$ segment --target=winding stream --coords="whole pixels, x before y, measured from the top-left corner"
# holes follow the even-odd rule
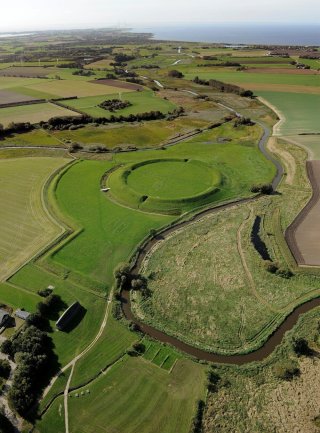
[[[246,354],[236,355],[224,355],[212,353],[192,346],[153,327],[142,322],[136,318],[132,311],[131,306],[130,291],[124,289],[121,293],[122,301],[122,309],[126,319],[136,324],[142,332],[161,342],[170,344],[179,350],[199,359],[216,363],[223,363],[240,365],[255,361],[260,361],[264,359],[272,353],[276,346],[280,344],[285,333],[293,327],[297,322],[301,314],[305,313],[314,308],[320,306],[320,297],[313,299],[302,304],[296,308],[286,317],[282,323],[268,339],[263,346],[256,350]],[[182,228],[206,215],[213,214],[221,210],[230,208],[236,204],[248,203],[257,200],[259,196],[237,200],[201,211],[189,220],[178,223],[165,229],[155,237],[149,239],[141,248],[136,258],[132,268],[133,273],[138,273],[144,259],[157,242],[161,241],[177,230]],[[274,164],[276,168],[276,174],[272,182],[273,189],[276,190],[282,178],[284,172],[282,166],[278,160],[272,156],[266,148],[266,144],[270,135],[269,129],[261,123],[257,122],[263,129],[263,135],[259,142],[259,148],[266,158]],[[235,111],[228,106],[229,111]]]

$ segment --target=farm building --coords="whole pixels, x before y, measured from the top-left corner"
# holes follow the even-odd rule
[[[3,327],[6,323],[10,317],[10,316],[7,311],[6,311],[2,309],[0,309],[0,327]]]
[[[79,302],[77,301],[76,301],[62,314],[56,323],[56,326],[58,330],[64,330],[81,309],[82,308]]]
[[[30,313],[26,311],[18,309],[18,310],[15,311],[15,316],[23,320],[26,320],[30,315]]]

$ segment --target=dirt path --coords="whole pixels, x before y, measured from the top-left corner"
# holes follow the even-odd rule
[[[288,185],[292,185],[294,180],[294,178],[296,171],[296,165],[294,157],[288,152],[280,147],[279,144],[277,147],[277,138],[275,137],[270,137],[267,147],[271,152],[279,155],[282,159],[286,167],[286,174],[285,181]]]

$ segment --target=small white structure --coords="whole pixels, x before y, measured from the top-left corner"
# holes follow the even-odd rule
[[[109,188],[102,188],[101,191],[103,192],[107,192],[111,189]]]
[[[30,313],[26,311],[18,309],[18,310],[15,311],[15,316],[23,320],[26,320],[30,315]]]

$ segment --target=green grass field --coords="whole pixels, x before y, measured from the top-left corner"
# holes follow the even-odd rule
[[[112,149],[120,147],[125,148],[129,146],[135,146],[139,148],[158,146],[172,137],[177,137],[178,134],[184,134],[194,129],[206,126],[208,122],[200,119],[190,118],[183,118],[178,118],[171,122],[167,122],[166,120],[145,122],[137,124],[124,124],[105,127],[106,126],[93,127],[89,126],[73,131],[55,131],[52,135],[53,139],[62,140],[69,140],[77,142],[87,146],[100,145],[109,149]],[[25,136],[25,140],[30,140],[29,136]],[[15,138],[19,139],[19,135]]]
[[[161,98],[151,91],[135,92],[129,92],[125,93],[121,88],[117,93],[105,92],[104,96],[95,96],[66,101],[65,104],[70,107],[77,109],[93,117],[110,117],[112,114],[116,116],[120,115],[129,116],[127,115],[153,111],[159,111],[167,113],[177,107],[172,103]],[[119,99],[120,96],[122,100],[128,101],[133,105],[126,108],[112,113],[107,110],[101,108],[97,106],[106,100],[113,99]],[[108,86],[100,85],[95,85],[95,87],[102,88],[106,87],[108,90]]]
[[[143,266],[143,274],[149,278],[149,287],[153,296],[144,299],[135,291],[133,308],[140,318],[188,342],[210,350],[229,353],[244,352],[260,346],[291,309],[309,297],[315,296],[318,291],[319,279],[301,271],[289,279],[271,274],[265,270],[263,261],[251,242],[251,232],[256,214],[263,218],[262,237],[274,262],[280,263],[283,268],[287,268],[287,252],[281,248],[284,241],[279,232],[279,221],[281,232],[292,222],[298,210],[304,206],[310,197],[310,193],[304,167],[305,152],[292,145],[286,145],[286,151],[290,152],[295,163],[295,171],[288,174],[288,180],[283,182],[279,189],[280,194],[271,198],[263,198],[251,204],[234,206],[233,210],[223,211],[188,226],[154,248],[152,255],[147,258]]]
[[[154,196],[166,199],[178,199],[182,197],[187,197],[196,195],[212,187],[220,184],[220,176],[218,172],[211,170],[204,164],[200,164],[188,159],[187,163],[183,160],[171,160],[167,161],[156,161],[152,163],[137,167],[131,171],[127,179],[127,183],[128,187],[143,195]]]
[[[9,160],[0,160],[1,183],[2,187],[0,191],[1,210],[0,215],[1,234],[0,243],[0,280],[3,280],[59,235],[62,229],[52,218],[44,207],[42,195],[44,186],[51,174],[69,161],[61,158],[36,158],[30,159],[22,158]]]
[[[180,360],[170,374],[166,371],[140,358],[133,358],[127,357],[113,366],[107,374],[101,376],[91,384],[70,394],[69,403],[70,431],[93,432],[150,433],[173,433],[189,431],[196,406],[197,400],[204,397],[205,392],[204,387],[205,378],[204,367],[187,360]],[[64,433],[63,410],[59,409],[62,402],[61,398],[56,401],[54,406],[38,425],[38,430],[42,433]]]
[[[87,432],[95,432],[101,424],[108,422],[109,430],[117,429],[123,432],[168,432],[187,431],[190,426],[197,400],[204,395],[204,368],[189,361],[180,361],[171,374],[139,359],[130,358],[112,368],[110,374],[93,384],[89,399],[81,401],[73,396],[70,400],[72,426],[76,431],[82,425],[87,425]],[[87,410],[81,410],[81,406],[94,410],[96,421],[95,425],[91,425],[81,418],[86,416]],[[77,417],[72,415],[80,411],[81,415]],[[152,418],[152,426],[146,421]],[[106,398],[101,399],[102,392]],[[139,417],[133,416],[139,413]],[[131,408],[127,412],[126,408]]]
[[[65,267],[104,282],[111,284],[113,271],[119,262],[126,261],[137,245],[152,228],[156,228],[171,222],[171,217],[142,214],[119,206],[109,201],[105,194],[100,191],[100,180],[106,170],[112,167],[111,162],[84,161],[75,165],[62,176],[56,191],[57,202],[62,212],[69,216],[71,224],[75,223],[84,229],[77,237],[56,252],[53,257],[53,261]]]
[[[188,71],[186,75],[186,79],[193,79],[196,75],[203,79],[215,79],[229,83],[239,83],[248,85],[252,83],[261,84],[276,84],[296,86],[305,86],[320,87],[320,82],[317,74],[304,75],[292,74],[275,74],[231,71],[225,70],[220,72],[216,70],[210,71],[205,71],[198,68],[194,71]]]
[[[59,80],[43,80],[34,84],[31,84],[27,86],[29,89],[34,90],[40,92],[56,95],[59,97],[70,97],[75,96],[82,97],[104,95],[113,94],[119,92],[126,93],[126,90],[115,87],[87,82],[86,80],[64,79]],[[131,91],[127,90],[129,92]]]
[[[277,134],[286,136],[289,135],[296,135],[302,133],[309,133],[320,132],[318,113],[318,109],[320,105],[320,95],[301,94],[282,92],[257,92],[264,98],[278,109],[285,119],[278,129]]]

